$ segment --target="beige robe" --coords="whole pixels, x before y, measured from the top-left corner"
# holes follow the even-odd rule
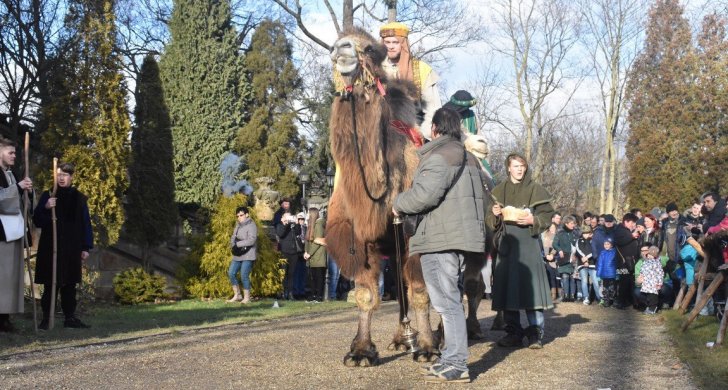
[[[9,242],[4,241],[0,242],[0,314],[5,314],[22,313],[24,310],[24,281],[23,272],[24,274],[22,243],[22,238]],[[0,214],[9,215],[22,215],[20,208],[21,195],[13,176],[9,171],[5,171],[7,182],[11,184],[6,188],[0,188]]]

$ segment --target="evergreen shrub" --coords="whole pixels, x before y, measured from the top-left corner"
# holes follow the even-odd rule
[[[146,302],[153,302],[157,299],[166,299],[170,297],[165,293],[166,285],[166,281],[163,276],[149,274],[143,268],[139,267],[124,271],[116,275],[113,280],[113,286],[117,299],[124,304],[136,304]]]
[[[193,296],[200,298],[220,298],[229,296],[232,290],[227,274],[232,256],[230,252],[230,239],[236,223],[235,210],[239,206],[248,204],[247,197],[242,194],[237,194],[231,197],[220,196],[214,206],[210,219],[207,236],[204,240],[200,239],[193,240],[194,245],[189,257],[180,268],[178,272],[178,277],[182,277],[181,284],[185,286],[186,292]],[[285,263],[285,259],[280,259],[271,240],[267,235],[262,225],[255,215],[254,209],[250,207],[250,216],[258,226],[258,237],[255,262],[250,276],[251,282],[251,293],[255,296],[273,296],[282,291],[282,283],[284,271],[280,266]],[[199,264],[196,275],[192,274],[195,264]]]

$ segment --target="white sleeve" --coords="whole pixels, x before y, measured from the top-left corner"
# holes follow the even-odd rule
[[[424,115],[424,119],[420,127],[420,131],[425,138],[431,139],[431,128],[432,118],[436,110],[440,108],[442,104],[440,98],[437,84],[439,80],[439,76],[432,70],[424,81],[421,90],[421,97]]]

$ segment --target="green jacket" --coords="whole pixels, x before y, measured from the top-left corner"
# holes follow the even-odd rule
[[[327,263],[326,248],[323,246],[315,243],[312,241],[306,240],[305,245],[305,251],[311,256],[308,260],[309,267],[316,268],[326,267]],[[313,228],[314,230],[313,238],[322,238],[325,236],[324,219],[319,218],[316,222]]]
[[[417,228],[416,233],[409,241],[409,253],[430,253],[456,250],[482,253],[485,248],[484,201],[484,190],[481,171],[477,159],[465,150],[463,144],[449,136],[443,135],[422,147],[418,152],[420,159],[411,188],[397,196],[394,202],[394,209],[400,214],[423,214],[424,218]],[[456,183],[452,184],[466,157],[465,166]]]

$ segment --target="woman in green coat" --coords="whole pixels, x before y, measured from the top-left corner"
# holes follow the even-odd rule
[[[528,172],[528,164],[523,156],[514,153],[507,156],[506,163],[509,178],[497,185],[493,190],[493,194],[497,201],[487,219],[491,228],[501,232],[497,259],[493,276],[494,280],[492,309],[498,311],[503,310],[507,335],[498,341],[498,345],[506,347],[522,346],[523,337],[527,335],[529,348],[536,349],[542,347],[544,320],[543,310],[553,308],[547,276],[543,262],[538,238],[541,233],[549,227],[554,210],[551,204],[551,195],[541,186],[532,180]],[[527,211],[513,221],[504,221],[503,210],[507,205]],[[529,326],[524,330],[520,323],[520,310],[525,310]]]
[[[306,233],[306,237],[304,259],[307,261],[312,282],[312,301],[323,302],[327,260],[324,236],[325,232],[324,220],[320,218],[318,209],[313,207],[309,209],[308,218],[308,229]]]

